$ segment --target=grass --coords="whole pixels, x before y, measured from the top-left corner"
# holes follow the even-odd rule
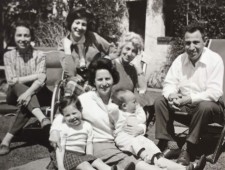
[[[47,148],[42,144],[42,133],[40,129],[27,129],[22,132],[19,137],[15,138],[15,139],[11,145],[12,150],[11,151],[8,155],[2,156],[0,158],[0,169],[2,170],[6,170],[10,168],[11,167],[13,167],[25,164],[29,162],[43,158],[45,158],[49,156]],[[225,168],[225,154],[224,149],[222,154],[221,154],[219,159],[216,164],[213,165],[209,163],[208,162],[204,170],[224,170]],[[0,139],[2,139],[7,131],[9,127],[10,122],[12,121],[13,117],[7,117],[4,116],[0,117]],[[155,129],[153,125],[152,127],[149,127],[149,131],[148,132],[149,138],[157,142],[157,141],[154,137],[154,133]],[[207,144],[212,146],[212,143]]]

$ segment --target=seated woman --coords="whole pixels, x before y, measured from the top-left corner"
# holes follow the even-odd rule
[[[87,68],[90,63],[94,57],[97,53],[101,53],[108,54],[112,45],[103,38],[96,33],[89,30],[91,25],[91,20],[93,19],[93,15],[89,11],[83,7],[78,7],[71,10],[68,15],[66,19],[66,23],[69,34],[64,38],[62,43],[65,55],[62,61],[62,64],[64,69],[65,75],[68,80],[73,80],[67,88],[68,95],[72,95],[71,94],[78,85],[80,89],[82,86],[84,91],[88,91],[88,85],[86,90],[84,84],[87,84]]]
[[[91,91],[84,93],[78,97],[81,103],[83,109],[82,111],[83,119],[91,124],[93,128],[93,146],[94,150],[93,153],[95,157],[102,159],[106,164],[111,165],[118,164],[118,169],[129,169],[130,162],[134,162],[137,170],[157,170],[162,169],[157,166],[148,164],[144,161],[138,160],[132,155],[128,155],[117,148],[114,141],[113,132],[115,128],[113,124],[109,118],[109,109],[111,109],[107,107],[111,104],[111,94],[113,85],[119,82],[119,75],[114,66],[110,60],[105,58],[99,58],[99,59],[92,61],[89,67],[89,83],[97,89],[95,91]],[[56,129],[55,131],[51,131],[50,137],[50,141],[51,141],[60,146],[60,137],[59,133]],[[141,134],[143,133],[143,128],[135,125],[136,133]]]
[[[135,95],[136,95],[141,106],[146,106],[146,101],[142,100],[141,99],[147,88],[147,83],[145,79],[144,69],[142,68],[146,67],[147,63],[144,63],[142,60],[143,44],[143,40],[140,35],[137,34],[133,32],[129,32],[123,36],[122,37],[118,44],[119,44],[117,55],[119,57],[112,61],[114,61],[117,70],[118,70],[120,78],[120,81],[113,87],[113,91],[115,91],[119,89],[124,89],[129,90],[133,92],[135,91]]]
[[[10,152],[10,145],[11,141],[16,134],[20,131],[27,122],[33,114],[40,122],[43,129],[46,125],[50,125],[50,121],[43,113],[40,108],[40,105],[47,106],[45,105],[50,105],[52,93],[49,91],[45,85],[46,77],[46,65],[45,56],[42,52],[35,49],[30,45],[31,41],[34,37],[33,28],[32,30],[30,22],[20,20],[15,23],[14,32],[14,39],[16,46],[16,48],[4,54],[4,61],[6,78],[9,85],[7,93],[7,103],[18,107],[17,114],[8,132],[3,139],[0,146],[0,155],[6,154]]]

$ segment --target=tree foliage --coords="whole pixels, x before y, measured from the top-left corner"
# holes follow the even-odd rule
[[[224,26],[225,20],[225,1],[223,0],[175,0],[175,6],[173,10],[174,16],[175,16],[173,20],[174,34],[175,36],[182,37],[182,28],[188,24],[195,22],[200,22],[198,23],[204,24],[207,36],[210,38],[225,38],[225,24]]]
[[[175,0],[175,5],[173,11],[174,17],[172,23],[173,23],[174,33],[174,37],[175,37],[171,43],[171,48],[170,53],[168,57],[168,62],[171,63],[177,56],[183,52],[184,52],[182,40],[183,38],[183,28],[188,24],[194,23],[198,23],[203,25],[205,29],[205,34],[208,38],[219,39],[224,39],[225,37],[225,1],[221,0]]]
[[[37,35],[36,42],[38,45],[51,46],[57,46],[59,42],[57,41],[64,36],[65,32],[64,24],[66,16],[69,10],[77,6],[84,6],[94,13],[95,17],[93,24],[93,29],[105,38],[110,41],[116,41],[119,37],[121,35],[122,31],[119,26],[121,19],[126,13],[126,4],[125,0],[3,0],[3,7],[5,35],[7,43],[10,44],[13,39],[10,34],[13,22],[19,18],[27,19],[30,20],[33,25],[36,29]],[[47,32],[43,32],[47,29]],[[56,34],[54,37],[54,33]]]

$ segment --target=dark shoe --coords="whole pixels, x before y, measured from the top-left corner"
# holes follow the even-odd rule
[[[132,162],[131,162],[123,169],[126,170],[135,170],[135,164]]]
[[[202,155],[198,161],[196,166],[195,166],[194,170],[203,170],[206,164],[206,156],[204,155]]]
[[[10,151],[10,147],[6,145],[0,145],[0,156],[3,155],[5,155],[9,153]]]
[[[160,150],[163,151],[166,149],[168,145],[166,144],[168,144],[168,140],[166,140],[160,139],[157,145]]]
[[[174,159],[178,158],[179,154],[180,156],[181,150],[179,149],[167,149],[163,152],[163,156],[168,159]]]
[[[193,165],[196,163],[190,163],[186,168],[186,170],[204,170],[204,168],[206,164],[206,159],[205,155],[202,155],[200,159],[197,161],[196,165]]]
[[[186,170],[195,170],[194,166],[191,162],[186,168]]]
[[[51,121],[47,118],[43,118],[41,122],[41,127],[44,128],[46,126],[51,124]]]
[[[187,166],[190,164],[190,157],[189,153],[185,150],[182,150],[177,160],[177,163],[182,165]]]
[[[114,166],[111,166],[111,170],[117,170],[117,166],[116,165],[112,165]]]

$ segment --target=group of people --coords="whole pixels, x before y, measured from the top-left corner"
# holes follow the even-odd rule
[[[146,115],[142,108],[144,104],[140,99],[148,88],[143,69],[142,54],[144,50],[142,38],[137,34],[131,32],[122,37],[118,45],[116,54],[111,52],[115,47],[96,33],[89,30],[89,24],[92,17],[91,13],[82,6],[71,10],[66,19],[68,34],[62,41],[64,54],[62,58],[62,65],[67,83],[65,87],[65,93],[59,104],[59,113],[51,125],[49,119],[45,117],[40,108],[41,105],[48,105],[51,101],[51,92],[45,87],[46,76],[45,57],[42,52],[37,50],[30,45],[34,31],[27,22],[21,21],[16,23],[14,33],[15,49],[5,53],[4,60],[6,77],[9,87],[7,94],[7,102],[18,106],[17,114],[9,130],[3,139],[0,146],[0,156],[9,153],[11,140],[22,128],[33,114],[40,122],[43,130],[49,130],[50,134],[49,139],[55,148],[52,158],[52,162],[59,170],[86,169],[102,169],[149,170],[167,169],[176,170],[203,170],[207,160],[203,154],[195,164],[190,161],[191,148],[198,142],[208,123],[213,122],[223,123],[223,104],[220,99],[223,94],[223,62],[220,56],[204,46],[205,42],[204,29],[198,25],[189,25],[184,33],[184,42],[185,52],[176,58],[168,72],[164,82],[162,96],[155,101],[156,127],[156,137],[159,141],[158,145],[144,136],[146,132]],[[176,141],[173,124],[174,118],[189,124],[189,133],[181,150]],[[188,119],[180,118],[175,113],[176,111],[185,112],[189,115]],[[178,157],[177,162],[168,159]]]

